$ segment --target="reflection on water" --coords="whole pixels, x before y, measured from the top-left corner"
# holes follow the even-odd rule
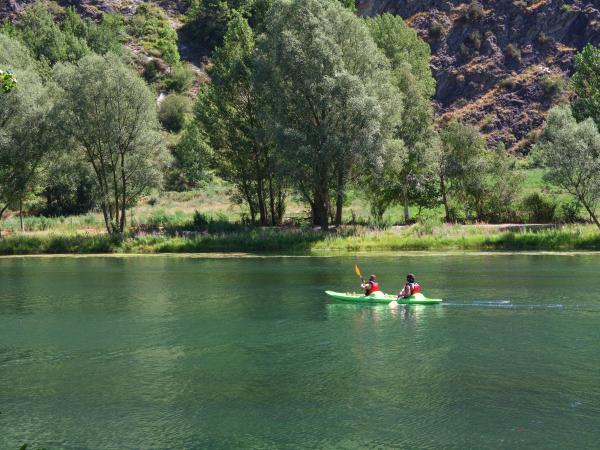
[[[393,306],[384,304],[366,305],[360,305],[337,302],[335,303],[330,303],[326,305],[328,319],[345,318],[353,318],[360,321],[366,322],[371,321],[375,323],[384,320],[400,320],[416,322],[426,321],[429,318],[435,317],[438,318],[443,317],[444,311],[442,305],[399,305]]]

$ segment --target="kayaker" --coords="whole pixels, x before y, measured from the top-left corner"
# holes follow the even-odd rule
[[[421,289],[419,283],[416,282],[414,274],[408,274],[406,278],[407,281],[402,291],[399,293],[398,298],[407,298],[414,294],[419,293]]]
[[[365,289],[365,296],[367,296],[375,292],[379,291],[379,286],[376,280],[376,276],[373,274],[371,274],[368,281],[361,284],[361,288]]]

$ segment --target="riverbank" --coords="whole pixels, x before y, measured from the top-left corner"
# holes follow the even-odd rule
[[[332,253],[345,254],[359,252],[420,251],[555,251],[600,250],[600,234],[592,225],[573,225],[558,227],[473,226],[445,225],[435,227],[415,226],[379,230],[363,227],[356,227],[325,233],[315,230],[294,228],[264,229],[258,228],[234,233],[202,234],[182,236],[157,235],[142,235],[119,238],[95,234],[14,235],[0,239],[0,255],[79,254],[126,254],[183,253],[267,253],[320,255]]]

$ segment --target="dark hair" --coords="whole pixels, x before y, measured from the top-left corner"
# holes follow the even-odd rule
[[[373,274],[371,274],[369,278],[369,280],[376,280],[376,276]]]
[[[413,274],[408,274],[406,278],[407,278],[407,281],[412,282],[416,281],[415,280],[415,275]]]

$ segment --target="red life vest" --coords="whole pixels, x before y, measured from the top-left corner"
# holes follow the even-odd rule
[[[374,281],[370,281],[369,284],[370,282],[371,287],[366,290],[365,295],[369,295],[374,292],[379,291],[379,287],[378,283]]]
[[[411,292],[410,295],[417,294],[415,293],[420,293],[421,287],[420,289],[420,285],[416,282],[412,282],[414,283],[407,283],[407,284],[409,287]]]

